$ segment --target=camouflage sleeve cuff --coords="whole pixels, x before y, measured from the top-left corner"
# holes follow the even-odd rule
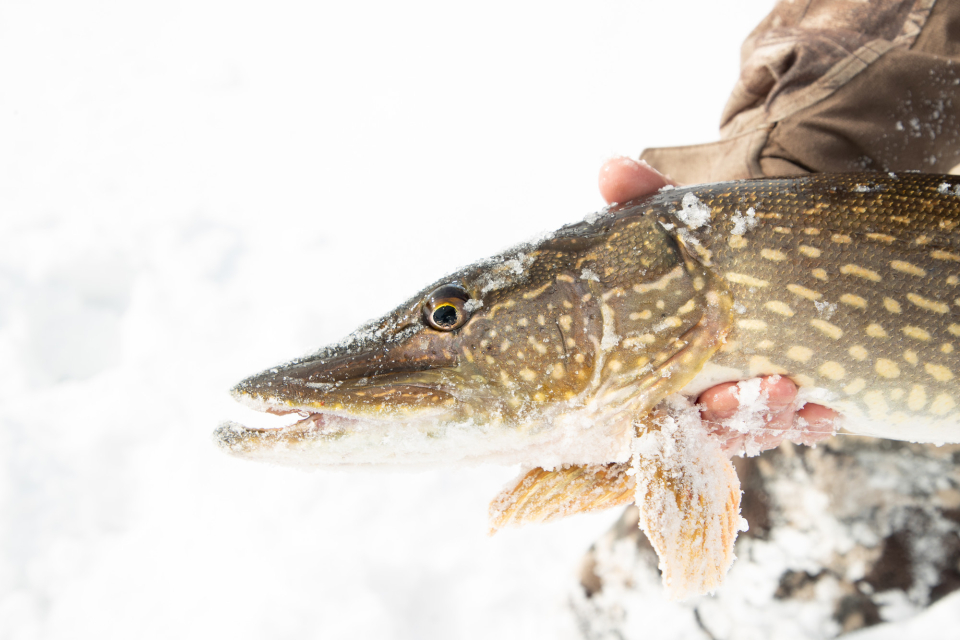
[[[701,145],[647,149],[640,157],[681,183],[819,172],[922,170],[947,174],[960,160],[960,3],[946,0],[872,0],[866,4],[832,0],[781,0],[747,39],[742,48],[741,74],[721,117],[720,141]]]

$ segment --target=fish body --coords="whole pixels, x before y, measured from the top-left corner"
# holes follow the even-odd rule
[[[642,524],[661,556],[665,582],[678,597],[715,588],[729,565],[739,520],[739,484],[720,448],[663,402],[678,391],[693,395],[715,383],[767,374],[787,375],[800,386],[801,396],[841,411],[847,431],[917,442],[960,442],[960,388],[957,383],[960,312],[960,178],[939,175],[866,173],[728,182],[673,189],[609,209],[437,281],[386,316],[366,325],[340,343],[243,380],[232,392],[240,401],[263,411],[307,415],[289,427],[255,430],[227,422],[214,435],[221,447],[234,455],[300,466],[442,464],[490,461],[521,464],[532,469],[493,503],[494,526],[543,519],[637,500]]]

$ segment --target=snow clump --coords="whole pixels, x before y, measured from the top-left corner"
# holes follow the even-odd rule
[[[709,224],[711,217],[711,209],[700,201],[694,193],[688,193],[683,196],[681,203],[683,208],[677,214],[681,221],[691,229],[696,229]]]
[[[960,196],[960,184],[956,185],[951,185],[945,181],[938,186],[938,192],[945,195],[950,194]]]
[[[755,209],[750,207],[744,216],[738,209],[731,218],[734,224],[730,232],[733,235],[741,236],[748,232],[753,230],[757,226],[758,222],[755,216]]]

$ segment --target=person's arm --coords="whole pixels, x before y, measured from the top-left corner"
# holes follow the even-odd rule
[[[951,172],[960,162],[960,12],[960,2],[948,0],[874,0],[855,2],[832,0],[781,0],[743,43],[739,77],[721,116],[720,141],[692,146],[646,149],[640,157],[682,184],[824,172],[893,171]]]

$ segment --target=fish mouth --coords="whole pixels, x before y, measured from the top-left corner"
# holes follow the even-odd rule
[[[460,404],[451,389],[421,381],[417,382],[343,381],[339,384],[296,381],[286,378],[281,386],[275,376],[271,376],[273,384],[262,374],[238,384],[231,392],[234,398],[243,405],[256,411],[277,416],[300,416],[297,420],[274,426],[248,427],[233,421],[224,422],[214,431],[213,438],[219,448],[236,457],[273,461],[294,466],[315,467],[316,463],[299,463],[297,455],[315,459],[324,465],[363,464],[362,450],[382,447],[405,430],[432,431],[430,426],[451,418]]]
[[[294,441],[335,439],[349,433],[351,426],[355,426],[360,420],[324,412],[311,412],[301,411],[296,413],[304,417],[290,424],[276,427],[248,427],[232,421],[223,422],[214,433],[214,439],[219,446],[233,453],[242,454],[254,448],[289,440]],[[270,413],[281,414],[294,413],[290,412],[269,411]]]
[[[256,433],[296,433],[303,437],[321,437],[345,432],[365,421],[391,421],[404,415],[428,416],[442,413],[441,407],[447,407],[456,402],[454,395],[448,391],[429,384],[397,384],[361,386],[350,390],[348,395],[353,402],[345,402],[344,396],[313,395],[311,387],[322,385],[304,384],[307,394],[300,393],[271,395],[261,395],[252,391],[242,382],[230,392],[238,402],[258,412],[281,416],[298,415],[302,418],[290,424],[273,427],[241,427],[244,431]],[[394,403],[392,410],[383,410],[384,402]],[[379,409],[375,410],[365,403],[370,403]],[[324,383],[323,387],[335,387]]]
[[[518,417],[502,411],[497,396],[484,389],[457,387],[457,377],[449,372],[433,374],[439,379],[430,385],[424,376],[412,384],[409,380],[355,387],[350,380],[323,390],[286,382],[286,387],[240,384],[232,393],[239,402],[261,412],[292,418],[285,426],[250,428],[234,422],[223,422],[213,434],[218,448],[235,457],[306,469],[369,466],[398,470],[488,462],[534,466],[549,466],[577,455],[587,463],[618,461],[629,453],[623,435],[631,432],[632,415],[618,413],[615,419],[604,418],[598,427],[594,409],[581,407],[575,415],[561,417],[556,413],[567,406],[555,405]],[[377,397],[355,396],[362,391],[409,399],[412,393],[439,400],[411,403],[402,400],[393,405]],[[585,450],[583,440],[588,427],[590,439],[596,443]]]

